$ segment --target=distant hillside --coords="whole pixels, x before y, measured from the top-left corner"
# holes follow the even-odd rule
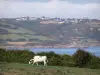
[[[0,21],[0,42],[12,42],[12,41],[16,42],[14,41],[19,42],[24,42],[28,41],[35,42],[51,41],[55,40],[54,39],[47,37],[46,37],[42,35],[36,35],[36,33],[32,30],[27,27],[22,26],[18,23],[15,21],[12,22],[12,20],[8,21]]]
[[[87,23],[83,22],[84,23],[69,24],[71,23],[67,24],[63,23],[64,24],[58,24],[54,23],[46,24],[40,22],[42,21],[38,20],[33,20],[35,21],[31,20],[21,21],[12,20],[8,19],[9,20],[0,20],[0,42],[7,42],[12,41],[17,42],[15,41],[19,42],[23,42],[21,41],[25,42],[27,41],[42,43],[40,44],[44,43],[51,44],[58,43],[62,44],[60,43],[64,43],[67,44],[65,43],[81,42],[79,43],[85,42],[89,42],[91,40],[95,40],[100,41],[100,23],[92,22]]]

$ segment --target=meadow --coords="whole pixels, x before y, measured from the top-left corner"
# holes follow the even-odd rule
[[[3,64],[0,64],[0,75],[100,75],[100,69],[93,69],[83,68],[69,67],[54,66],[45,66],[45,67],[41,65],[41,66],[30,65],[28,64],[14,63],[7,63]]]

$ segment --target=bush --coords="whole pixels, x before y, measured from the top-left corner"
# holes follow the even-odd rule
[[[75,64],[72,58],[72,56],[65,54],[63,55],[61,55],[61,61],[62,59],[61,64],[62,62],[61,66],[66,66],[71,67],[69,66],[74,67]]]
[[[92,56],[92,58],[88,64],[87,67],[89,68],[96,69],[100,69],[100,58],[95,56]]]
[[[80,49],[75,52],[77,53],[74,53],[73,58],[73,59],[75,62],[76,66],[81,67],[85,67],[87,64],[91,59],[92,55],[90,53]]]
[[[5,60],[5,56],[6,50],[5,49],[1,49],[0,47],[0,62],[4,62]]]
[[[26,50],[9,50],[7,51],[6,52],[5,56],[6,60],[4,61],[9,62],[15,62],[24,63],[28,63],[28,62],[32,57],[33,59],[34,53],[33,52]]]

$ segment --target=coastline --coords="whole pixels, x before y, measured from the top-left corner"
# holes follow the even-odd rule
[[[30,49],[31,48],[36,49],[40,49],[38,48],[43,49],[48,49],[46,48],[53,49],[60,49],[73,48],[79,49],[80,47],[82,49],[92,47],[100,47],[100,46],[79,46],[81,47],[77,46],[68,46],[64,47],[54,46],[1,46],[0,48],[13,49]]]

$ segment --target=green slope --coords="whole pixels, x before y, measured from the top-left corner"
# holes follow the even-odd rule
[[[4,35],[0,35],[0,39],[10,39],[15,40],[19,38],[24,38],[26,37],[22,36],[16,34],[8,34]]]
[[[1,33],[3,32],[4,33],[6,30],[7,34],[1,34],[0,35],[0,39],[5,39],[3,40],[10,39],[14,40],[23,39],[37,39],[42,41],[47,40],[54,41],[52,40],[54,39],[50,38],[40,35],[35,35],[36,33],[31,30],[30,29],[19,26],[12,24],[9,23],[5,21],[0,21],[0,30],[2,30]]]

